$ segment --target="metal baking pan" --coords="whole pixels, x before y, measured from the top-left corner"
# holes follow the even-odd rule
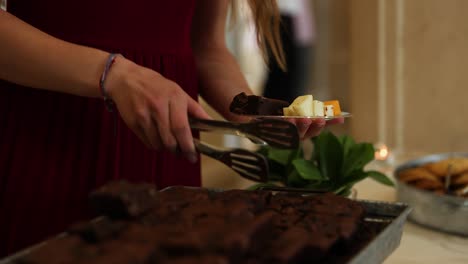
[[[366,215],[362,226],[372,226],[378,231],[374,235],[366,237],[365,235],[350,241],[354,246],[346,256],[332,255],[325,258],[321,263],[333,263],[364,264],[382,263],[399,246],[403,231],[404,224],[411,209],[408,205],[401,203],[393,203],[376,201],[360,200],[356,200],[364,206],[366,210]],[[360,232],[367,233],[362,228],[356,232]]]
[[[455,157],[468,157],[468,153],[444,153],[425,156],[414,160],[409,161],[397,167],[394,174],[397,184],[397,200],[407,204],[412,207],[413,210],[408,218],[411,221],[426,227],[437,230],[453,234],[464,236],[468,236],[468,199],[466,198],[449,195],[441,195],[414,187],[398,180],[398,175],[400,171],[410,168],[420,166],[427,163],[434,162]]]
[[[366,210],[366,214],[362,226],[358,232],[361,232],[359,241],[356,240],[350,241],[352,247],[346,256],[331,255],[326,257],[323,263],[337,263],[364,264],[381,263],[399,246],[401,239],[403,230],[403,226],[411,210],[408,205],[401,203],[395,203],[364,200],[355,200],[364,206]],[[47,240],[39,244],[21,251],[2,260],[0,260],[0,264],[13,264],[22,257],[26,256],[43,245],[47,243]],[[370,229],[374,230],[372,234],[368,236],[364,235]],[[63,232],[56,238],[66,236]],[[99,221],[98,218],[93,221]]]

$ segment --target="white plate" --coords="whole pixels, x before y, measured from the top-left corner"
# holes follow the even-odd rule
[[[347,118],[352,116],[350,113],[346,112],[341,112],[341,114],[336,116],[331,117],[313,116],[289,116],[269,115],[247,115],[247,116],[258,119],[263,119],[267,118],[276,119],[320,119],[331,120],[339,118]]]

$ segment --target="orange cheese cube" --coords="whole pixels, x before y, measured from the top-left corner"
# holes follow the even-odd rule
[[[324,103],[325,107],[327,105],[332,105],[333,107],[335,117],[336,116],[340,115],[341,113],[340,105],[338,100],[328,100],[330,101],[325,101]]]

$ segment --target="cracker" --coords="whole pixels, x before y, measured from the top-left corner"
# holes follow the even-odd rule
[[[440,181],[438,177],[425,168],[421,167],[417,167],[413,168],[405,169],[398,174],[398,177],[401,181],[406,182],[413,182],[419,180],[425,180]]]
[[[446,190],[443,188],[438,188],[440,189],[436,189],[432,190],[435,194],[442,195],[446,194]]]
[[[462,173],[468,171],[468,158],[449,158],[451,159],[447,159],[436,162],[426,164],[426,165],[423,166],[426,168],[434,174],[439,177],[446,177],[449,173],[453,175]],[[450,167],[450,172],[449,170]]]
[[[411,184],[416,187],[421,189],[430,190],[439,189],[444,188],[444,186],[440,181],[426,180],[419,180],[417,181],[411,183]]]
[[[466,172],[459,175],[453,177],[452,180],[451,184],[454,185],[458,186],[461,185],[468,185],[468,172]]]

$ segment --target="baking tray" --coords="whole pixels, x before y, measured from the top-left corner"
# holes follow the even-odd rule
[[[393,253],[400,243],[403,231],[404,224],[411,210],[409,206],[403,203],[395,203],[375,201],[365,200],[355,200],[363,205],[366,210],[366,214],[363,223],[357,233],[366,234],[372,228],[372,234],[365,235],[359,239],[351,240],[352,248],[351,253],[345,256],[334,255],[324,259],[321,263],[336,263],[363,264],[382,263],[385,259]]]
[[[399,245],[401,240],[404,224],[411,210],[409,206],[403,203],[393,202],[387,202],[364,200],[355,200],[364,206],[366,213],[363,223],[358,231],[361,239],[349,241],[350,251],[345,255],[333,255],[325,257],[322,263],[372,264],[373,263],[382,263]],[[13,264],[21,258],[26,256],[35,250],[46,244],[48,240],[25,249],[5,258],[6,259],[0,260],[0,264]],[[54,238],[64,237],[67,233],[63,233]],[[99,221],[99,218],[92,220]],[[217,192],[223,190],[213,190]]]
[[[408,218],[411,221],[420,225],[436,230],[467,237],[468,235],[468,199],[466,198],[449,195],[438,195],[433,192],[417,188],[398,180],[398,175],[400,171],[410,168],[420,166],[427,163],[434,162],[449,158],[458,157],[468,157],[468,153],[443,153],[424,156],[420,158],[409,161],[397,167],[394,174],[397,184],[397,200],[407,204],[413,208],[411,213]]]

